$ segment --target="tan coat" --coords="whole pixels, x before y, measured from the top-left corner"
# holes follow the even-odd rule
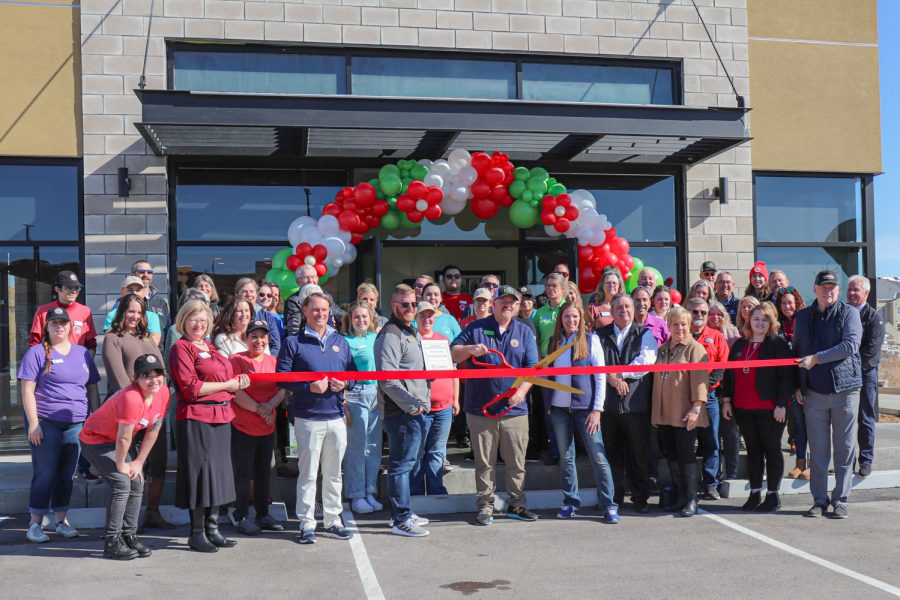
[[[665,425],[684,428],[686,423],[683,419],[694,403],[700,402],[704,403],[696,423],[697,427],[709,427],[709,422],[705,406],[708,393],[707,386],[709,374],[705,369],[693,371],[672,371],[665,373],[654,372],[651,413],[651,421],[654,426]],[[667,341],[659,348],[657,364],[678,364],[702,362],[708,362],[708,356],[703,346],[692,337],[687,342],[673,347],[671,339]]]

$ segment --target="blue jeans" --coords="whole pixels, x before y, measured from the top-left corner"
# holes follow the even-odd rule
[[[410,475],[410,495],[444,495],[448,493],[443,483],[443,462],[446,455],[446,446],[452,420],[452,406],[443,410],[425,415],[425,433],[421,447],[418,454],[418,459]]]
[[[793,437],[796,448],[796,458],[799,460],[806,460],[807,454],[808,438],[804,407],[793,398],[790,401],[789,417],[793,420]]]
[[[618,506],[614,500],[614,487],[611,469],[607,459],[602,434],[600,430],[589,436],[586,425],[589,410],[574,410],[552,406],[550,412],[550,417],[557,441],[566,451],[559,464],[561,483],[565,505],[579,508],[581,504],[578,488],[578,481],[574,433],[573,428],[577,429],[592,465],[597,486],[598,506],[600,510],[617,510]]]
[[[878,421],[877,405],[878,381],[878,368],[873,368],[863,371],[863,386],[860,392],[860,402],[858,420],[858,433],[859,463],[871,465],[874,459],[875,425]]]
[[[345,494],[350,499],[365,498],[367,494],[377,494],[377,482],[382,456],[382,423],[377,404],[377,389],[375,385],[359,385],[346,393],[347,409],[351,417],[351,424],[348,430],[348,440],[343,462]]]
[[[43,435],[40,445],[30,444],[32,459],[33,474],[30,491],[29,512],[33,515],[44,515],[51,509],[57,512],[68,512],[73,486],[72,480],[80,452],[78,436],[84,423],[68,423],[39,419]]]
[[[702,483],[704,488],[718,487],[719,482],[718,477],[720,460],[719,455],[719,442],[720,404],[716,389],[708,393],[708,399],[705,406],[710,426],[703,428],[698,428],[698,449],[702,458]]]
[[[411,514],[410,503],[410,473],[415,465],[420,448],[425,435],[425,419],[423,415],[413,416],[405,413],[384,419],[384,429],[387,433],[389,446],[388,480],[388,494],[390,503],[392,524],[398,524],[407,520]]]

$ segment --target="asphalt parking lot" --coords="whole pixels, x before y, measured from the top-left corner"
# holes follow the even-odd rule
[[[85,531],[77,540],[61,540],[52,534],[50,543],[35,546],[24,541],[25,516],[0,523],[0,563],[7,597],[137,598],[177,596],[195,598],[270,598],[285,597],[341,599],[470,598],[474,600],[536,598],[707,599],[844,597],[852,599],[900,597],[900,491],[860,492],[851,499],[849,520],[801,518],[810,501],[805,497],[786,497],[783,510],[775,515],[745,514],[738,510],[743,498],[703,504],[709,515],[685,519],[658,512],[638,516],[624,506],[620,525],[604,525],[596,512],[587,510],[569,522],[554,519],[555,511],[540,511],[541,519],[534,524],[498,519],[488,528],[473,526],[470,514],[437,516],[428,527],[432,535],[419,540],[391,536],[383,513],[356,518],[360,535],[351,542],[320,538],[312,547],[296,544],[297,522],[292,520],[286,532],[240,539],[238,547],[205,556],[186,550],[184,530],[173,536],[144,536],[155,552],[150,558],[118,563],[101,558],[100,530]]]

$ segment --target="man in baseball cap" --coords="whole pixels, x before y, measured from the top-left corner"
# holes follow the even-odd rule
[[[148,290],[143,279],[135,275],[127,275],[123,280],[120,289],[120,296],[106,316],[103,327],[103,331],[107,332],[112,326],[122,300],[126,296],[133,293],[143,299],[145,315],[147,322],[147,329],[152,340],[158,345],[162,342],[162,327],[158,313],[150,310],[147,304],[147,298]]]
[[[76,273],[68,270],[63,270],[54,278],[54,289],[57,299],[38,308],[35,314],[29,336],[29,345],[35,345],[41,343],[44,325],[47,319],[47,313],[54,308],[63,308],[67,313],[71,324],[70,341],[75,344],[79,344],[92,351],[96,350],[96,338],[97,334],[90,309],[76,300],[83,287]]]
[[[716,278],[717,274],[717,269],[715,263],[711,261],[706,261],[702,263],[701,268],[700,278],[708,281],[711,283],[715,283]]]

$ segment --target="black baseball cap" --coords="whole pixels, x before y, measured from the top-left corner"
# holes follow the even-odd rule
[[[527,286],[522,286],[519,290],[520,293],[522,298],[534,298],[534,294],[531,291]]]
[[[70,317],[66,309],[57,306],[53,308],[48,311],[46,319],[47,321],[54,320],[63,320],[68,322],[71,321]]]
[[[136,377],[153,371],[157,371],[164,372],[164,367],[161,360],[155,354],[144,354],[135,359],[134,368],[134,374]]]
[[[824,285],[829,284],[838,285],[838,279],[836,274],[831,270],[826,270],[819,271],[815,278],[815,285]]]
[[[253,320],[248,326],[246,330],[246,335],[249,335],[252,331],[259,330],[265,331],[268,335],[270,332],[268,325],[265,321],[259,320]]]
[[[504,296],[512,296],[521,301],[521,297],[518,291],[513,287],[509,285],[503,285],[498,288],[497,298]]]
[[[717,268],[714,262],[710,261],[706,261],[702,263],[700,271],[703,272],[712,270],[713,271],[717,271]]]
[[[62,287],[79,288],[79,289],[83,287],[78,278],[77,274],[68,270],[64,270],[57,275],[54,281],[54,286]]]

